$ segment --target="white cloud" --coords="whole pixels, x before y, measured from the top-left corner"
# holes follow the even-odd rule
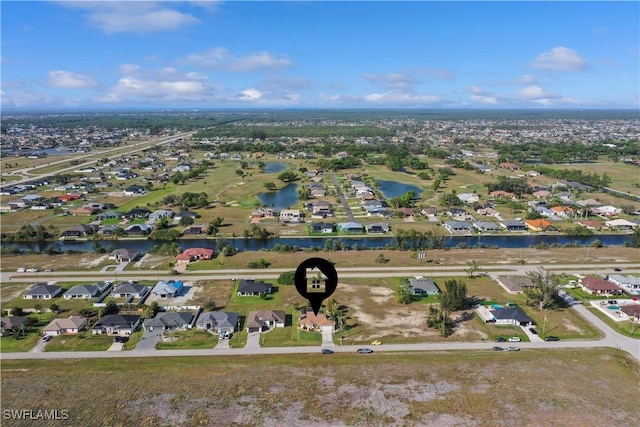
[[[495,94],[491,94],[486,92],[485,90],[478,86],[471,86],[466,89],[471,92],[470,99],[474,102],[487,105],[496,105],[503,98]]]
[[[106,33],[149,33],[163,31],[174,31],[186,26],[197,24],[201,22],[192,15],[167,7],[169,3],[165,2],[141,1],[91,1],[73,2],[69,1],[60,3],[68,7],[86,10],[88,21]]]
[[[528,100],[537,100],[555,98],[559,97],[551,92],[547,92],[540,87],[535,85],[531,85],[524,88],[519,91],[518,94],[520,98]]]
[[[518,83],[531,84],[532,84],[536,82],[536,78],[532,75],[528,74],[522,76],[518,79],[517,80]]]
[[[366,73],[361,77],[368,82],[393,90],[399,90],[401,91],[412,90],[415,86],[417,82],[415,78],[409,75],[400,73],[378,74],[370,73]]]
[[[428,94],[419,94],[396,92],[384,92],[382,93],[373,93],[362,95],[334,95],[320,94],[319,97],[322,100],[337,104],[349,106],[350,105],[363,105],[370,104],[396,106],[420,106],[437,104],[443,101],[439,96]]]
[[[539,54],[531,64],[535,68],[556,71],[576,71],[584,69],[587,67],[587,63],[579,52],[565,47],[559,46],[561,47],[555,47],[548,51]]]
[[[49,72],[49,86],[56,88],[76,89],[80,89],[96,87],[97,83],[89,77],[73,72],[61,70],[53,70]]]
[[[262,93],[258,90],[253,88],[249,88],[242,91],[241,92],[241,96],[238,98],[243,101],[255,101],[261,98],[262,97]]]
[[[185,60],[189,64],[229,71],[242,72],[247,72],[266,69],[271,69],[278,70],[290,67],[294,64],[287,58],[278,58],[265,51],[252,52],[245,55],[239,55],[231,53],[225,48],[213,48],[206,52],[202,53],[195,53],[187,56]]]

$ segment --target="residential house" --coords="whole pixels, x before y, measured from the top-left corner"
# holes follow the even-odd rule
[[[311,232],[314,233],[332,233],[336,230],[334,224],[325,222],[319,222],[317,223],[312,223],[311,226]]]
[[[517,198],[515,194],[515,193],[505,191],[501,190],[497,190],[489,193],[489,195],[493,198],[504,198],[512,200],[516,200]]]
[[[90,299],[97,296],[108,289],[111,285],[104,282],[97,282],[90,285],[77,285],[72,287],[64,293],[63,297],[68,300],[73,299]]]
[[[237,292],[238,296],[258,296],[272,293],[273,288],[272,284],[261,281],[257,281],[254,279],[242,279],[239,283]]]
[[[503,162],[498,165],[502,168],[510,170],[520,170],[521,168],[520,166],[514,163],[508,162]]]
[[[115,286],[111,292],[112,297],[117,298],[140,298],[144,296],[148,293],[151,288],[148,286],[141,285],[130,281],[121,283]]]
[[[434,218],[437,217],[438,213],[438,212],[437,208],[433,207],[425,207],[421,209],[421,214],[430,218]]]
[[[447,211],[448,217],[449,215],[452,219],[461,221],[472,220],[474,219],[473,216],[469,214],[466,210],[458,208],[452,207]]]
[[[101,221],[106,220],[113,219],[118,220],[123,217],[123,213],[119,211],[109,210],[111,211],[105,211],[100,213],[96,215],[96,219]]]
[[[284,311],[272,310],[264,310],[260,311],[250,311],[246,318],[246,327],[248,332],[262,332],[274,328],[281,327],[285,327],[286,315]]]
[[[94,233],[97,228],[91,225],[79,224],[81,225],[75,225],[70,227],[66,229],[61,233],[61,237],[66,238],[82,237],[86,237],[86,236]]]
[[[320,312],[316,315],[311,308],[302,307],[298,326],[299,328],[307,331],[324,332],[329,332],[333,333],[335,330],[335,321],[329,319],[324,313]]]
[[[195,221],[195,219],[199,218],[200,215],[198,213],[186,210],[185,211],[181,211],[175,214],[173,218],[174,222],[179,222],[184,218],[188,218]]]
[[[152,230],[153,226],[146,224],[132,224],[124,229],[125,234],[128,235],[145,235],[149,234]]]
[[[97,233],[102,235],[113,236],[121,234],[123,231],[122,227],[115,225],[103,225],[105,226],[100,226],[100,227],[97,232]]]
[[[628,231],[633,229],[639,225],[637,223],[624,219],[616,219],[614,220],[609,220],[605,222],[606,227],[610,229],[622,231]]]
[[[560,217],[567,218],[571,217],[574,213],[574,209],[572,207],[568,206],[554,206],[550,208],[554,213],[556,215]]]
[[[622,209],[613,207],[614,206],[597,206],[599,207],[592,208],[591,211],[596,215],[606,216],[610,217],[612,216],[616,216],[622,212]]]
[[[505,290],[511,294],[522,294],[525,288],[530,288],[534,287],[532,280],[527,276],[497,276],[496,280]]]
[[[197,329],[212,331],[216,333],[224,332],[228,333],[232,333],[239,329],[239,314],[234,312],[210,311],[212,312],[202,312],[198,317],[195,324]]]
[[[626,293],[630,295],[640,295],[640,277],[628,275],[629,276],[617,275],[611,275],[606,279],[617,285]]]
[[[109,255],[108,258],[115,261],[119,263],[130,262],[136,260],[140,255],[138,252],[131,250],[123,248],[113,250]]]
[[[303,222],[304,218],[304,213],[296,209],[294,210],[288,209],[280,211],[279,220],[282,223],[298,223]]]
[[[636,322],[640,322],[640,304],[627,304],[620,306],[620,316],[621,320],[630,320]]]
[[[320,215],[327,216],[332,215],[332,211],[331,209],[330,202],[325,200],[317,200],[312,203],[312,214],[315,215],[322,214]]]
[[[126,217],[124,218],[131,219],[148,218],[149,214],[150,216],[150,211],[146,209],[142,208],[134,208],[122,216]]]
[[[438,286],[430,279],[419,276],[409,279],[409,286],[413,295],[420,296],[436,295],[440,293]]]
[[[140,325],[141,320],[141,316],[135,315],[112,314],[103,316],[91,329],[93,334],[104,334],[124,336],[128,336],[135,332]]]
[[[45,283],[37,283],[32,285],[31,285],[23,295],[23,299],[43,299],[48,300],[53,298],[57,296],[62,293],[62,287],[55,285],[49,285]]]
[[[477,194],[469,193],[459,193],[461,194],[457,194],[458,199],[462,202],[466,204],[471,204],[479,202],[479,197]]]
[[[202,260],[209,260],[213,258],[214,253],[214,249],[202,248],[188,248],[178,255],[176,257],[177,264],[186,264],[197,261]]]
[[[343,223],[339,223],[338,225],[338,229],[340,232],[347,233],[362,233],[364,228],[362,224],[358,222],[347,222]]]
[[[489,221],[477,221],[472,223],[474,229],[475,228],[476,229],[480,232],[498,232],[502,230],[500,226],[493,222]]]
[[[542,216],[547,217],[553,217],[555,216],[555,212],[551,209],[539,204],[534,208],[535,212]]]
[[[159,209],[155,211],[154,211],[149,214],[147,223],[154,223],[159,220],[163,218],[167,218],[169,219],[173,218],[174,214],[175,214],[172,210],[164,209]]]
[[[520,326],[529,326],[534,324],[533,320],[523,312],[520,308],[516,307],[509,307],[505,308],[490,310],[496,324],[510,324]]]
[[[580,221],[576,221],[576,223],[581,225],[587,228],[587,229],[594,230],[602,229],[603,228],[605,224],[601,221],[591,220],[578,220]]]
[[[621,295],[623,292],[620,287],[613,283],[609,281],[603,279],[599,277],[591,276],[586,276],[581,278],[580,278],[578,282],[582,289],[587,292],[593,295],[602,295],[606,296],[611,295]]]
[[[375,223],[371,223],[366,225],[366,229],[367,233],[377,234],[380,233],[386,233],[390,231],[390,228],[389,223],[383,222],[379,222]]]
[[[0,317],[0,336],[4,336],[6,335],[15,333],[18,329],[24,325],[27,320],[28,316],[10,316],[6,317]]]
[[[143,325],[146,330],[151,331],[156,330],[185,329],[190,328],[194,317],[194,314],[190,312],[158,312],[154,318],[145,320]]]
[[[52,320],[43,330],[43,334],[47,336],[67,335],[73,335],[85,329],[87,324],[87,319],[81,316],[71,316],[67,318],[57,318]]]
[[[556,229],[550,221],[543,219],[530,219],[524,221],[524,222],[529,230],[537,232],[548,231],[555,231]]]
[[[179,296],[184,287],[182,281],[168,280],[159,280],[152,290],[152,294],[160,298],[174,298]]]
[[[500,222],[501,227],[509,231],[526,231],[527,227],[523,221],[519,220],[506,220]]]
[[[183,235],[201,235],[206,234],[208,228],[208,224],[194,224],[184,228],[182,232]]]
[[[465,221],[446,221],[443,226],[451,233],[471,233],[473,229],[472,223]]]

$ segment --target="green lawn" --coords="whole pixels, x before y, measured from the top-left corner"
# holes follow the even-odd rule
[[[163,341],[161,338],[156,345],[156,349],[160,350],[167,349],[201,349],[212,348],[218,343],[218,336],[205,331],[194,329],[186,329],[188,330],[172,331],[168,331],[163,334],[171,341]]]
[[[33,348],[37,343],[40,337],[39,333],[33,332],[28,334],[24,338],[16,339],[12,336],[4,336],[0,338],[0,352],[27,352]]]
[[[113,344],[113,337],[105,335],[94,335],[89,332],[81,332],[76,335],[64,335],[54,337],[46,346],[45,351],[105,351]]]
[[[307,346],[320,345],[322,342],[322,336],[320,333],[314,332],[303,331],[294,326],[289,326],[282,328],[274,328],[268,332],[261,334],[260,338],[261,346],[266,347],[297,346]],[[296,325],[297,321],[293,323]]]
[[[619,333],[629,337],[640,339],[640,321],[633,324],[629,321],[625,321],[617,322],[613,320],[596,308],[592,307],[589,304],[584,306],[606,323],[612,328]],[[632,326],[634,331],[632,334]]]

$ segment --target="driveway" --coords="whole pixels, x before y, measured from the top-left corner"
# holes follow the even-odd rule
[[[42,338],[39,338],[37,344],[28,352],[43,352],[45,351],[45,347],[47,343],[42,340]]]
[[[260,332],[252,332],[248,334],[247,342],[244,348],[247,349],[259,349],[260,347]]]
[[[328,346],[326,345],[332,346],[334,345],[333,338],[333,333],[330,331],[323,330],[322,333],[322,346]]]
[[[118,342],[113,342],[111,346],[106,350],[109,351],[122,351],[124,346],[124,343]]]
[[[142,337],[138,343],[135,348],[136,351],[156,351],[155,346],[160,338],[162,334],[163,330],[157,330],[149,331],[145,329]]]
[[[213,348],[218,349],[230,349],[229,339],[219,339],[217,345]]]

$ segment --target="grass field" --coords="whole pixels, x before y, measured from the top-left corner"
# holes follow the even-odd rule
[[[640,371],[638,364],[616,350],[550,350],[494,353],[490,351],[408,353],[341,354],[275,355],[269,356],[67,360],[45,363],[36,360],[2,361],[2,409],[68,410],[68,425],[117,426],[280,425],[420,426],[425,425],[449,426],[472,425],[573,426],[597,425],[602,426],[635,425],[638,418],[637,393]],[[32,423],[4,419],[3,426],[28,426]],[[602,396],[616,396],[604,402]]]

